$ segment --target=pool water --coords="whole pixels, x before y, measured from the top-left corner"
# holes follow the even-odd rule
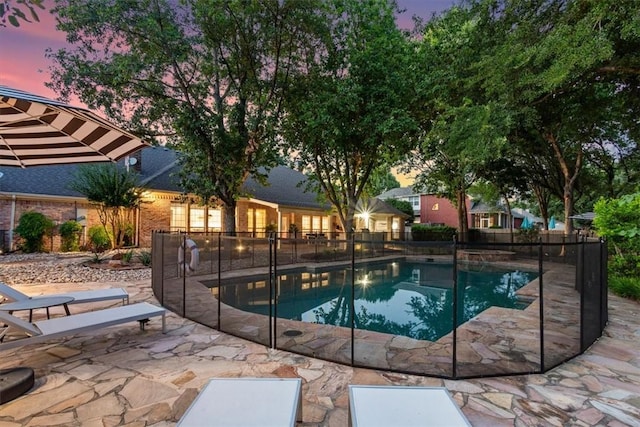
[[[452,265],[398,261],[388,263],[357,266],[355,270],[354,307],[355,311],[354,328],[405,336],[418,339],[435,341],[453,330],[453,272]],[[293,271],[278,276],[277,316],[281,318],[346,327],[351,327],[351,268],[316,271]],[[457,275],[458,287],[458,302],[457,323],[461,324],[492,306],[521,309],[527,306],[515,296],[517,290],[537,277],[537,273],[514,270],[510,271],[490,269],[469,270],[460,268]],[[225,291],[229,286],[223,286],[221,297],[225,303],[246,311],[269,314],[269,305],[265,293],[268,287],[266,282],[256,280],[233,285],[234,292]]]

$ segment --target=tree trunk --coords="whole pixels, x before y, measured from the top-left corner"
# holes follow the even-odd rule
[[[236,207],[237,205],[235,201],[233,201],[232,204],[223,204],[223,213],[224,217],[223,222],[223,227],[222,229],[225,234],[233,236],[236,234]]]
[[[504,198],[507,209],[507,219],[509,227],[510,240],[510,244],[514,242],[513,228],[513,224],[512,213],[509,200],[507,196],[503,196]]]
[[[460,239],[466,241],[468,237],[468,232],[469,228],[468,223],[468,215],[466,201],[466,193],[460,190],[456,192],[456,199],[458,218],[459,229]]]

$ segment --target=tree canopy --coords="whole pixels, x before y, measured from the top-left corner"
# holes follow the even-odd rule
[[[313,50],[309,44],[314,38],[321,2],[316,0],[256,1],[230,0],[188,0],[178,3],[166,0],[114,1],[58,0],[55,9],[59,19],[58,29],[66,32],[70,47],[48,54],[54,60],[51,87],[64,96],[75,94],[91,108],[101,109],[110,117],[139,135],[169,143],[181,152],[182,184],[185,190],[201,196],[203,203],[221,204],[224,212],[223,230],[235,232],[235,206],[245,180],[252,175],[260,179],[259,168],[273,166],[277,160],[274,144],[281,103],[291,74]]]
[[[388,168],[409,150],[409,135],[415,126],[410,110],[412,91],[412,76],[409,43],[405,36],[397,27],[395,21],[395,3],[384,0],[340,0],[328,4],[327,34],[313,56],[309,60],[302,73],[298,73],[294,80],[294,90],[286,102],[285,133],[285,149],[296,154],[295,163],[308,173],[316,189],[332,203],[345,230],[352,230],[356,206],[373,175]]]

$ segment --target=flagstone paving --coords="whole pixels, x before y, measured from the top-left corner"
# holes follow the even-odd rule
[[[303,426],[348,426],[348,384],[369,384],[443,386],[448,389],[473,426],[640,426],[640,304],[609,295],[609,323],[602,338],[585,353],[544,374],[485,378],[470,380],[450,380],[354,368],[269,348],[202,326],[171,313],[167,318],[167,333],[162,335],[160,321],[155,318],[143,332],[133,323],[17,349],[0,352],[0,369],[27,365],[36,371],[36,383],[33,389],[22,397],[0,406],[0,427],[29,426],[174,426],[205,383],[212,377],[301,377],[303,381]],[[129,281],[40,284],[15,284],[24,293],[35,294],[104,287],[126,287],[133,302],[147,301],[157,304],[150,288],[150,279]],[[106,303],[75,305],[70,310],[76,312],[113,305]],[[477,352],[491,358],[492,354],[484,348],[475,348]]]

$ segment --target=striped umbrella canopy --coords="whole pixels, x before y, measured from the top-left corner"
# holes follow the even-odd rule
[[[17,166],[22,167],[70,163],[82,163],[115,161],[148,145],[138,138],[86,109],[72,106],[53,100],[4,86],[0,86],[0,166]]]

